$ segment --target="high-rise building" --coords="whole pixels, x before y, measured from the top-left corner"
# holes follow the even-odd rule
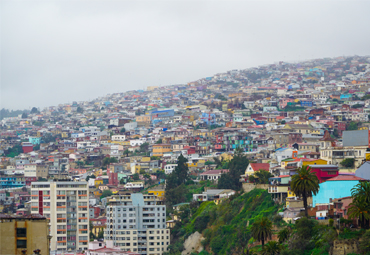
[[[85,250],[88,248],[89,234],[89,202],[88,198],[89,190],[87,182],[82,182],[61,181],[57,182],[33,182],[31,185],[31,213],[44,215],[50,222],[50,234],[52,237],[50,245],[52,251]]]
[[[129,250],[141,254],[160,255],[167,251],[167,248],[170,243],[170,231],[166,227],[166,208],[162,200],[153,195],[144,195],[140,193],[136,193],[134,194],[126,194],[115,196],[113,196],[107,200],[108,204],[106,210],[107,221],[104,236],[105,240],[113,240],[115,246],[119,246],[124,250]]]
[[[16,255],[27,254],[33,254],[35,250],[39,250],[41,254],[49,254],[49,226],[48,221],[45,217],[40,215],[24,216],[12,216],[5,214],[0,214],[0,254],[12,254]]]

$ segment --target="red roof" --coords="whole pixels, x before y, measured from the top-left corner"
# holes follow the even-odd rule
[[[366,180],[366,179],[359,177],[351,175],[339,175],[337,176],[327,180],[328,181],[357,181]]]
[[[280,175],[279,178],[288,177],[290,177],[290,175]]]
[[[250,165],[254,171],[265,170],[265,171],[269,171],[270,166],[269,163],[250,163]]]

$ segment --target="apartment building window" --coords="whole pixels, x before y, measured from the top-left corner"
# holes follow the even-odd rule
[[[17,240],[17,248],[27,248],[27,240]]]
[[[26,237],[27,231],[27,229],[25,228],[17,228],[17,237]]]

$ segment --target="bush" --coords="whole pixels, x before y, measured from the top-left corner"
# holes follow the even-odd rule
[[[329,219],[329,226],[332,227],[333,227],[334,223],[334,220],[333,219]]]

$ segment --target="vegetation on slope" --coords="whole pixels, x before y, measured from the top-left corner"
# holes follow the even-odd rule
[[[242,254],[251,238],[251,226],[253,222],[260,218],[265,217],[272,219],[278,210],[278,206],[275,204],[266,190],[255,189],[248,193],[237,194],[217,205],[212,202],[202,202],[199,207],[192,205],[188,208],[184,208],[181,216],[184,220],[176,224],[172,232],[173,239],[169,254],[180,254],[183,249],[183,244],[187,237],[197,231],[203,234],[205,239],[202,243],[206,250],[201,254],[208,254],[208,252],[215,254]]]

